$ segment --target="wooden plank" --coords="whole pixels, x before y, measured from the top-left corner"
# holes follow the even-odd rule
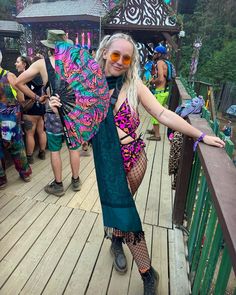
[[[102,213],[101,203],[99,195],[94,205],[91,210],[91,212],[94,212],[100,214]]]
[[[168,250],[167,233],[167,229],[162,228],[154,226],[153,229],[152,251],[152,262],[158,272],[160,277],[158,290],[160,295],[169,295],[169,285],[168,264]]]
[[[179,93],[180,98],[182,101],[191,99],[191,97],[187,92],[184,86],[179,78],[176,78],[175,80]]]
[[[49,283],[49,288],[46,294],[62,294],[56,292],[65,288],[65,285],[69,278],[71,274],[71,267],[73,268],[75,261],[76,255],[83,246],[86,240],[86,235],[88,235],[88,231],[86,234],[86,229],[85,222],[88,226],[87,231],[90,230],[96,216],[88,215],[83,219],[84,212],[80,210],[73,210],[68,218],[63,225],[58,234],[52,242],[40,261],[36,268],[21,291],[21,294],[41,294],[43,291],[48,281],[52,275],[58,264],[60,271],[61,271],[59,276],[57,271],[56,273],[56,278],[54,275],[53,286]],[[62,263],[60,265],[60,260],[63,254],[67,255],[71,250],[71,246],[75,247],[72,254],[73,258],[71,256],[67,256],[68,260],[68,265],[63,257]],[[81,230],[80,240],[82,244],[78,243],[78,250],[75,244],[78,242],[78,231]],[[61,273],[63,273],[63,277],[61,277]],[[65,267],[62,269],[61,267]]]
[[[0,240],[4,237],[11,228],[21,220],[28,211],[35,205],[36,201],[28,200],[24,202],[14,211],[0,224]]]
[[[99,256],[97,260],[91,278],[90,276],[90,280],[86,293],[86,295],[103,295],[107,293],[110,278],[112,270],[112,258],[109,252],[110,245],[110,241],[107,240],[106,239],[102,245]]]
[[[60,208],[58,211],[58,206],[53,205],[49,205],[43,213],[25,234],[17,243],[5,258],[0,264],[0,288],[2,285],[2,294],[10,294],[14,295],[19,293],[40,261],[50,245],[59,232],[65,221],[71,213],[71,209],[65,208]],[[5,283],[3,287],[3,283]]]
[[[9,215],[19,206],[21,206],[19,205],[25,201],[25,199],[24,198],[16,197],[14,198],[3,207],[0,211],[0,222],[1,222]]]
[[[100,255],[100,251],[102,244],[104,240],[104,232],[103,227],[102,216],[100,215],[97,219],[92,229],[90,236],[89,236],[82,253],[77,262],[76,266],[73,271],[72,275],[68,284],[63,294],[66,295],[72,295],[77,294],[79,289],[80,294],[85,294],[87,287],[89,284],[90,278],[99,255]]]
[[[170,282],[170,294],[173,295],[189,295],[190,293],[189,283],[187,273],[187,266],[185,250],[183,239],[183,235],[181,231],[177,229],[172,229],[174,230],[168,230],[169,248],[169,260]]]
[[[94,230],[94,224],[97,218],[97,214],[94,214],[87,212],[84,216],[69,243],[64,253],[50,279],[43,292],[43,294],[49,294],[47,295],[56,294],[65,294],[64,291],[73,272],[77,262],[80,264],[78,261],[84,248],[87,243],[90,243],[89,236],[93,228]],[[55,246],[53,246],[52,252],[53,250],[52,256],[55,256]],[[49,268],[45,265],[42,265],[41,270],[43,273],[43,267]],[[56,257],[50,257],[50,260],[53,259],[53,264]],[[78,281],[81,281],[81,276],[77,277]],[[87,264],[81,264],[82,268]],[[82,294],[80,287],[76,290],[80,290],[81,294]],[[99,235],[102,236],[102,229]],[[51,253],[47,253],[48,257]],[[38,292],[38,288],[34,290]],[[97,234],[95,238],[98,238]],[[26,291],[25,294],[29,294]],[[46,261],[47,264],[50,262]],[[85,279],[87,280],[89,276]],[[63,276],[60,275],[63,273]],[[33,290],[30,292],[33,293]],[[24,295],[24,288],[23,293]],[[92,269],[89,270],[92,271]]]
[[[0,250],[1,248],[0,255],[0,259],[1,261],[4,257],[17,242],[26,232],[28,228],[30,228],[32,224],[45,209],[46,205],[42,203],[37,203],[12,229],[1,241],[0,244]],[[2,237],[5,233],[4,228],[2,233],[1,231],[1,235]]]
[[[84,183],[82,187],[81,191],[77,192],[71,200],[67,205],[69,207],[75,208],[79,208],[81,204],[86,197],[90,190],[93,185],[95,185],[96,181],[96,177],[94,169],[91,174],[88,177]]]
[[[167,228],[172,228],[172,206],[173,208],[172,199],[171,182],[171,178],[168,174],[168,167],[169,157],[170,145],[168,139],[166,138],[163,149],[163,160],[162,167],[161,180],[160,197],[159,212],[158,219],[159,217],[158,224],[159,226]]]
[[[14,198],[17,196],[14,194],[9,194],[5,193],[1,196],[0,201],[0,208],[4,207],[4,206]]]
[[[152,169],[151,177],[150,182],[150,187],[149,187],[147,203],[145,215],[144,222],[150,224],[157,225],[158,221],[159,208],[160,198],[161,179],[163,151],[164,140],[165,142],[164,129],[162,125],[160,127],[160,132],[162,137],[162,141],[158,142],[156,142],[155,147],[154,146],[152,152],[154,156],[154,157],[151,169]]]
[[[95,182],[93,186],[91,188],[88,194],[87,195],[87,196],[82,203],[80,207],[82,209],[88,211],[90,211],[95,203],[99,196],[98,187],[97,188],[97,183]]]

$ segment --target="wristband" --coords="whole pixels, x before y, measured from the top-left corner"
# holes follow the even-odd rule
[[[197,148],[199,142],[203,141],[203,138],[207,135],[204,133],[202,133],[199,138],[195,141],[193,148],[194,153],[195,152]]]
[[[35,96],[35,98],[34,98],[36,102],[39,102],[40,98],[40,95],[39,97],[36,93]]]

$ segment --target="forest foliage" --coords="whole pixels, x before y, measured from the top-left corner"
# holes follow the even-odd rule
[[[13,15],[16,11],[16,1],[14,0],[0,0],[0,20],[8,20],[12,18],[12,13]]]
[[[183,15],[183,19],[184,29],[186,33],[186,37],[182,39],[182,54],[180,70],[183,76],[188,77],[189,75],[190,62],[193,51],[193,43],[196,38],[202,38],[202,46],[199,55],[199,60],[197,72],[195,76],[195,80],[200,80],[213,83],[218,85],[228,81],[236,82],[236,0],[198,0],[193,14],[189,15]]]

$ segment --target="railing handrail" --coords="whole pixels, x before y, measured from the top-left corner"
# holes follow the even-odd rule
[[[217,213],[219,222],[222,228],[224,238],[226,242],[232,261],[232,265],[236,274],[236,210],[235,212],[236,204],[236,170],[232,161],[224,149],[212,147],[200,143],[197,150],[207,181],[210,193],[212,197],[213,203]],[[192,142],[189,138],[185,136],[188,157],[186,165],[187,169],[183,166],[184,156],[180,159],[180,164],[177,182],[174,208],[173,217],[173,221],[178,224],[182,223],[184,213],[190,170],[191,163],[189,163],[191,156],[192,147],[190,146]],[[209,135],[213,135],[214,134],[207,121],[198,115],[190,115],[189,120],[191,124],[199,129],[203,132]],[[174,96],[177,97],[181,100],[191,99],[180,79],[176,79],[176,90],[180,92]]]
[[[199,144],[198,153],[206,178],[214,206],[216,210],[219,222],[222,228],[224,238],[226,242],[232,261],[232,265],[236,274],[236,210],[235,212],[236,204],[236,168],[224,149],[217,148],[208,146],[204,144]],[[197,115],[190,115],[189,118],[191,124],[209,135],[213,135],[213,132],[206,120]]]
[[[206,82],[202,81],[194,81],[194,83],[199,83],[203,85],[209,86],[213,86],[213,84],[211,83]]]

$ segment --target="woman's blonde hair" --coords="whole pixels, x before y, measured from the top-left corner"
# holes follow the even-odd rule
[[[123,39],[130,42],[133,46],[133,51],[132,60],[130,65],[127,71],[125,72],[124,77],[124,82],[127,86],[127,96],[128,102],[130,106],[133,110],[136,110],[138,105],[137,90],[137,84],[139,79],[139,72],[138,74],[139,66],[139,61],[140,59],[138,50],[135,43],[132,38],[128,35],[123,33],[117,33],[113,35],[106,35],[101,42],[96,54],[96,60],[104,71],[106,61],[103,57],[104,50],[109,49],[113,41],[120,39]]]

